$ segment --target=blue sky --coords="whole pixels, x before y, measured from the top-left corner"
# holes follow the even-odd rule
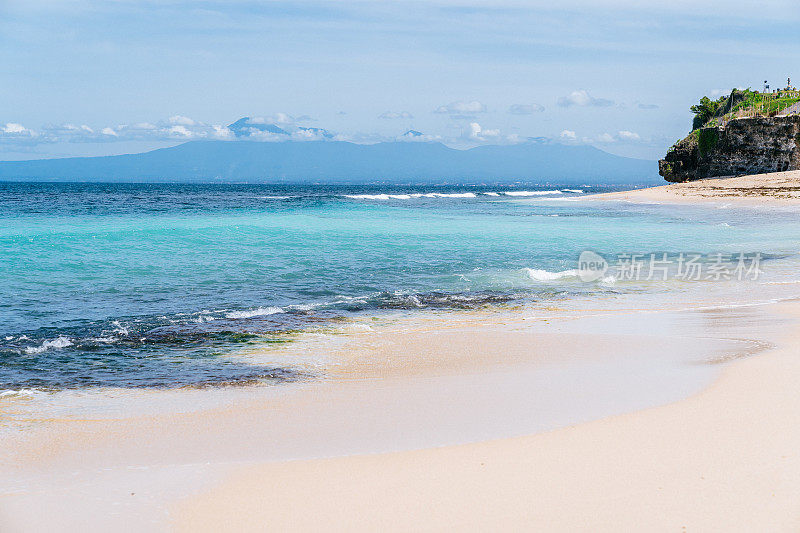
[[[274,1],[0,0],[0,159],[124,153],[174,144],[196,138],[231,138],[224,126],[244,116],[280,123],[299,140],[300,126],[324,128],[337,134],[335,139],[368,142],[396,139],[410,128],[454,146],[518,142],[530,137],[546,137],[569,143],[589,143],[613,153],[655,159],[691,125],[688,106],[704,94],[719,94],[737,86],[758,88],[767,78],[775,88],[793,74],[800,86],[800,4],[796,0],[669,2],[619,0],[507,1],[352,2]]]

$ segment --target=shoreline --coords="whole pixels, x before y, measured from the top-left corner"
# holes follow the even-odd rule
[[[764,304],[752,308],[635,310],[625,309],[579,316],[554,310],[552,315],[534,316],[527,312],[478,314],[449,324],[430,315],[410,329],[359,333],[366,342],[343,347],[345,355],[326,381],[289,389],[249,388],[226,391],[228,401],[198,410],[151,416],[123,414],[115,419],[51,420],[39,435],[16,443],[22,453],[0,461],[6,479],[17,479],[17,489],[6,486],[0,499],[0,521],[10,530],[47,530],[57,526],[35,510],[48,507],[75,521],[74,528],[97,526],[97,509],[113,509],[101,525],[113,528],[124,522],[148,529],[166,529],[171,517],[187,512],[194,530],[195,519],[213,524],[215,519],[191,511],[174,511],[192,498],[217,497],[240,471],[280,468],[290,472],[318,461],[378,457],[378,462],[430,450],[456,450],[486,442],[501,442],[545,434],[564,427],[580,427],[622,413],[638,412],[693,396],[710,385],[719,373],[718,363],[759,350],[759,343],[745,340],[731,329],[741,319],[756,325],[767,323],[764,312],[776,304]],[[247,494],[261,494],[266,487],[242,489],[237,482],[236,501],[247,502]],[[177,401],[180,395],[154,392],[153,401]],[[130,409],[131,403],[122,398],[110,403],[110,409]],[[669,344],[672,350],[659,354],[652,346]],[[194,391],[180,405],[209,391]],[[636,333],[646,323],[647,334]]]
[[[242,530],[256,530],[260,524],[306,530],[336,525],[336,530],[371,529],[406,530],[420,527],[422,519],[427,529],[539,528],[549,530],[637,530],[672,531],[685,529],[791,531],[800,524],[796,502],[799,496],[800,457],[794,452],[800,444],[800,429],[788,423],[800,408],[795,382],[800,376],[800,362],[794,357],[799,338],[797,328],[800,302],[775,304],[774,310],[792,317],[795,325],[776,347],[763,354],[732,363],[709,388],[678,402],[530,436],[416,451],[244,466],[213,489],[176,505],[173,525],[177,531],[212,531],[215,527],[235,525]]]
[[[800,171],[788,171],[764,174],[716,178],[712,178],[680,183],[675,183],[633,190],[590,195],[583,198],[593,201],[623,201],[635,203],[662,203],[695,204],[720,203],[752,207],[793,207],[800,206]]]
[[[800,377],[800,365],[793,356],[800,341],[797,324],[800,313],[800,301],[773,303],[769,308],[792,320],[792,330],[761,355],[732,362],[711,385],[686,398],[658,406],[522,437],[405,452],[250,465],[230,474],[214,488],[180,502],[173,509],[172,527],[179,531],[202,531],[233,523],[242,530],[255,530],[263,523],[303,530],[335,527],[339,530],[368,529],[403,530],[424,528],[434,530],[458,527],[468,530],[484,530],[489,528],[610,531],[647,529],[657,531],[705,529],[794,531],[800,523],[796,504],[800,491],[794,481],[800,477],[800,462],[793,453],[800,444],[800,433],[791,422],[800,408],[794,385]],[[800,205],[794,191],[787,194],[783,187],[800,185],[800,172],[696,182],[592,196],[591,200],[696,204],[720,203],[744,206],[779,207]],[[754,187],[763,190],[743,195],[740,190]]]
[[[353,327],[351,334],[288,347],[294,360],[327,369],[323,380],[286,386],[184,391],[104,391],[92,397],[78,393],[59,409],[31,410],[30,428],[11,436],[0,460],[0,524],[9,531],[110,528],[202,531],[235,528],[353,529],[434,529],[539,528],[551,530],[649,529],[767,527],[790,530],[800,525],[800,512],[794,512],[800,463],[791,456],[800,436],[790,423],[800,404],[791,385],[800,379],[800,365],[791,356],[799,342],[800,300],[715,306],[714,290],[685,308],[686,296],[673,297],[671,304],[629,296],[612,309],[593,304],[549,305],[545,311],[430,313],[414,321],[383,324],[376,329]],[[677,184],[658,188],[590,196],[588,200],[643,202],[688,203],[724,202],[696,184]],[[737,205],[787,206],[795,200],[744,197]],[[82,401],[99,410],[71,412]],[[278,350],[270,356],[290,357]]]

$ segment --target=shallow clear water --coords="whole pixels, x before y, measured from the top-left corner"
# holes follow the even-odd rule
[[[159,387],[305,378],[294,370],[243,363],[226,355],[246,344],[286,341],[284,333],[389,310],[416,310],[526,304],[637,292],[654,293],[676,290],[675,283],[582,282],[570,274],[582,250],[593,250],[609,258],[621,253],[762,253],[767,280],[791,280],[800,240],[800,225],[794,212],[580,202],[580,192],[547,187],[304,187],[247,185],[0,184],[0,389],[100,386]],[[681,285],[678,290],[696,290],[700,283]],[[739,293],[747,294],[751,286],[739,284]]]

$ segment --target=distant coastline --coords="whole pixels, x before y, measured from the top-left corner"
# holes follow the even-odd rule
[[[318,183],[341,184],[388,183],[438,184],[447,183],[506,183],[525,182],[575,184],[634,184],[656,183],[658,179],[656,162],[616,156],[590,146],[537,142],[508,145],[487,145],[459,151],[440,143],[398,142],[363,145],[340,141],[274,142],[234,141],[192,141],[173,147],[137,154],[99,157],[79,157],[58,159],[0,162],[0,180],[11,181],[150,182],[240,182],[298,184]]]

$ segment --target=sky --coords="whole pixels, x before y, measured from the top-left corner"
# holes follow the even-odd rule
[[[249,139],[267,141],[327,139],[366,143],[397,140],[438,141],[456,147],[524,142],[541,137],[569,144],[591,144],[610,153],[655,160],[691,128],[689,106],[704,95],[716,97],[738,87],[785,86],[787,77],[795,75],[800,86],[800,3],[795,0],[731,1],[641,0],[479,1],[475,0],[389,1],[282,1],[0,0],[0,160],[139,152],[196,139],[240,140],[227,126],[242,117],[251,117],[253,124],[276,123],[288,134],[278,136],[254,128]],[[333,137],[304,128],[323,128]],[[423,135],[403,136],[410,129]]]

